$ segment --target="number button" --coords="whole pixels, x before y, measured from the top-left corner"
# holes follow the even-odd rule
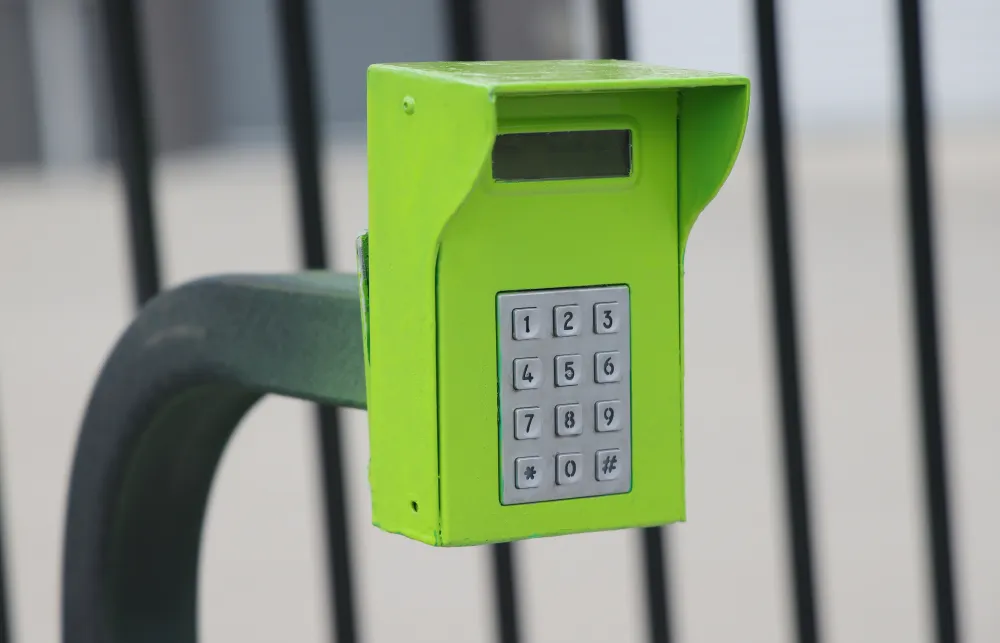
[[[598,352],[595,356],[595,381],[598,383],[612,383],[621,381],[622,376],[620,354],[619,350],[609,352]]]
[[[555,357],[555,374],[557,387],[572,386],[579,384],[581,377],[582,356],[578,355],[563,355]]]
[[[621,413],[621,403],[618,399],[611,401],[600,401],[596,403],[595,426],[597,431],[602,432],[618,431],[621,427],[620,415]]]
[[[598,450],[595,455],[596,477],[597,481],[610,481],[618,478],[621,472],[622,465],[620,449],[609,449],[605,450]]]
[[[542,458],[538,456],[515,458],[515,487],[519,489],[535,488],[540,486],[543,475]]]
[[[557,337],[579,336],[582,325],[582,319],[579,305],[567,305],[565,306],[556,306],[554,309],[553,319],[554,323],[554,332]]]
[[[556,485],[566,485],[573,484],[579,481],[582,476],[582,454],[578,453],[568,453],[556,455]]]
[[[513,310],[513,336],[515,340],[524,340],[535,339],[539,337],[541,328],[540,315],[537,308],[521,308]]]
[[[515,408],[515,439],[519,440],[536,439],[541,436],[543,420],[539,407]]]
[[[543,379],[543,373],[542,362],[540,358],[531,357],[533,358],[518,358],[514,360],[514,389],[519,390],[536,389],[540,387]]]
[[[559,436],[570,436],[582,434],[583,429],[584,419],[581,404],[569,404],[557,405],[555,410],[556,418],[556,434]]]
[[[615,302],[609,303],[599,303],[594,305],[594,332],[597,334],[609,334],[618,332],[620,323],[619,303]]]

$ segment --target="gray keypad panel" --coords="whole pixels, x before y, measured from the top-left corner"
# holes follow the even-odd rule
[[[501,502],[505,505],[623,493],[631,489],[630,312],[628,287],[622,286],[501,293],[497,298],[500,389],[499,393]]]

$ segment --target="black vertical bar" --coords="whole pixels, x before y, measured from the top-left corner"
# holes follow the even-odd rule
[[[598,9],[600,13],[599,20],[601,27],[603,53],[601,57],[619,60],[629,60],[625,0],[599,0]]]
[[[7,643],[12,640],[11,635],[11,616],[9,611],[7,587],[7,582],[6,551],[4,545],[7,541],[6,534],[3,529],[4,522],[0,519],[0,643]],[[0,497],[0,510],[2,510],[2,497]],[[0,511],[0,518],[4,513]]]
[[[141,31],[134,4],[131,0],[103,0],[103,11],[115,124],[115,134],[119,166],[126,193],[130,239],[130,246],[134,295],[137,303],[140,307],[160,290],[160,273],[152,197],[151,156],[143,66],[144,62]]]
[[[645,563],[644,567],[647,607],[648,629],[649,640],[655,643],[668,643],[672,640],[668,590],[666,578],[666,562],[664,554],[665,542],[665,533],[661,527],[642,528],[643,551]]]
[[[785,483],[789,529],[792,548],[792,569],[794,581],[797,635],[799,643],[815,643],[819,638],[814,580],[803,411],[801,398],[793,264],[786,181],[786,172],[775,9],[773,0],[756,0],[756,23],[765,153],[765,179],[774,322],[780,390]]]
[[[479,25],[479,17],[477,0],[448,0],[448,7],[451,53],[452,59],[456,61],[475,61],[483,59]]]
[[[517,643],[520,639],[520,635],[514,583],[514,549],[512,543],[500,543],[491,547],[493,557],[495,584],[495,596],[497,604],[497,643]]]
[[[653,643],[669,643],[672,639],[670,601],[668,588],[665,549],[667,540],[665,531],[661,527],[642,528],[641,533],[644,565],[643,570],[646,595],[647,623],[647,637]],[[598,7],[602,38],[602,57],[619,60],[629,60],[628,37],[625,0],[599,0]]]
[[[518,643],[520,639],[519,621],[515,589],[515,551],[512,543],[502,543],[491,546],[494,587],[496,637],[497,643]],[[475,61],[483,59],[477,0],[448,0],[447,6],[451,56],[455,61]]]
[[[919,388],[921,404],[921,425],[930,551],[933,575],[937,643],[956,643],[960,640],[955,600],[950,523],[946,448],[938,340],[933,239],[927,145],[927,134],[919,0],[898,0],[903,79],[909,240],[919,373]]]
[[[316,112],[315,86],[307,1],[303,0],[276,0],[279,17],[279,40],[283,65],[287,115],[295,173],[300,242],[304,265],[309,269],[324,269],[328,267],[323,216],[319,143],[321,139],[319,119]],[[337,643],[353,643],[357,638],[356,616],[349,548],[345,486],[343,478],[339,419],[337,409],[317,405],[316,415],[323,485],[330,587],[333,597],[333,613]]]

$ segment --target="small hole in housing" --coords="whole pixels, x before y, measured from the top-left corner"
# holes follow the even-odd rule
[[[411,507],[413,512],[418,512],[418,505],[416,501],[411,501]]]
[[[415,102],[414,98],[410,96],[405,96],[402,102],[403,111],[407,114],[413,114],[415,107]]]

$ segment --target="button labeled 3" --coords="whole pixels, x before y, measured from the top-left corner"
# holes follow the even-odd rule
[[[619,304],[616,302],[600,303],[594,305],[594,332],[597,334],[609,334],[618,332],[620,324],[620,319]]]

